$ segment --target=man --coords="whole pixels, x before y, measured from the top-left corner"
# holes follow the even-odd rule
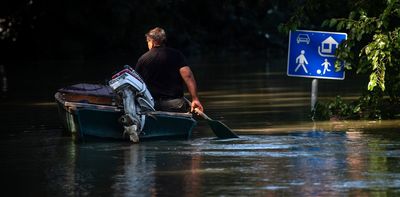
[[[190,68],[187,64],[185,58],[182,53],[177,50],[165,46],[166,38],[166,33],[162,28],[156,27],[145,34],[147,44],[149,51],[142,55],[137,62],[135,69],[141,76],[145,82],[155,101],[155,109],[161,111],[184,112],[192,111],[196,108],[203,112],[203,107],[199,100],[197,93],[197,85],[193,74]],[[193,101],[190,104],[184,97],[184,84],[185,83]]]

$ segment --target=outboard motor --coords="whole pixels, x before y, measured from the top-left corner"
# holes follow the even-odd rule
[[[111,87],[122,99],[125,114],[120,118],[120,122],[124,125],[124,135],[129,133],[130,140],[134,142],[139,142],[139,135],[143,128],[145,123],[145,114],[150,111],[154,111],[154,101],[151,95],[144,82],[141,78],[137,72],[127,65],[126,64],[124,69],[113,76],[109,83]]]

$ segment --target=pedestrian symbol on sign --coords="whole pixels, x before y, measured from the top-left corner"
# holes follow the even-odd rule
[[[304,54],[305,54],[305,51],[303,50],[301,50],[301,54],[296,58],[296,63],[298,63],[298,66],[296,67],[295,72],[297,72],[297,70],[298,70],[300,66],[304,69],[305,73],[308,73],[307,68],[306,70],[305,64],[308,64],[307,60]]]

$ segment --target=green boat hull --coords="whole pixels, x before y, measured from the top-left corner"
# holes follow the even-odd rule
[[[63,122],[66,131],[76,136],[78,140],[85,140],[91,138],[101,138],[125,140],[129,140],[129,136],[124,134],[124,129],[122,125],[118,120],[124,114],[122,109],[116,105],[113,96],[108,87],[99,85],[85,84],[74,85],[75,89],[81,88],[85,88],[83,92],[74,93],[58,91],[55,95],[56,103],[58,104],[59,114]],[[190,138],[194,127],[198,123],[192,117],[191,113],[179,113],[156,111],[146,115],[144,127],[139,134],[139,139],[142,140],[164,138]],[[86,90],[90,88],[94,91]]]
[[[128,136],[123,135],[124,128],[117,120],[124,114],[121,112],[116,112],[104,110],[90,109],[78,109],[76,112],[76,118],[79,128],[77,133],[82,140],[88,137],[115,138],[113,139],[129,139]],[[140,133],[139,138],[142,139],[171,138],[190,138],[193,127],[196,125],[196,121],[192,118],[186,115],[175,113],[175,114],[159,112],[155,112],[146,117],[144,128]]]

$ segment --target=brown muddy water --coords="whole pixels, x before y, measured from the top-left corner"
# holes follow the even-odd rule
[[[309,118],[311,79],[286,77],[284,61],[276,63],[254,62],[238,62],[228,65],[210,64],[192,66],[199,84],[200,95],[208,115],[228,125],[241,137],[237,139],[221,140],[216,139],[206,123],[200,119],[192,137],[187,140],[170,140],[147,141],[136,145],[128,142],[102,141],[92,141],[77,143],[71,136],[62,134],[63,129],[57,115],[57,109],[54,101],[5,101],[1,103],[0,171],[2,176],[2,193],[12,196],[396,196],[400,195],[400,121],[338,121],[314,122]],[[356,98],[359,94],[362,83],[359,79],[347,75],[345,81],[319,80],[319,99],[326,100],[340,93],[345,99]]]

